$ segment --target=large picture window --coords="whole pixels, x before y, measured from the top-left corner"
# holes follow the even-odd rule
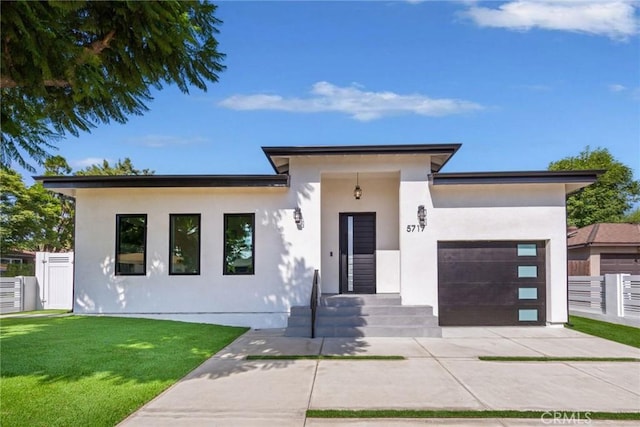
[[[200,214],[170,214],[170,263],[169,274],[174,275],[195,275],[200,274]]]
[[[255,237],[254,228],[255,218],[254,214],[224,214],[224,259],[223,274],[228,275],[249,275],[254,274],[255,261],[254,258],[254,249]]]
[[[147,214],[121,214],[116,216],[116,248],[115,275],[146,275],[146,234]]]

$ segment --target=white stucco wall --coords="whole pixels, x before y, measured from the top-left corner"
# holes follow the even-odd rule
[[[403,300],[408,304],[431,304],[437,312],[437,241],[510,240],[534,240],[546,242],[546,265],[547,285],[546,318],[548,323],[561,323],[567,321],[566,293],[567,267],[566,247],[565,198],[564,186],[560,184],[541,185],[524,184],[480,185],[431,186],[426,203],[428,224],[424,233],[410,233],[401,239]],[[407,200],[402,206],[407,210],[407,217],[401,216],[401,229],[404,221],[415,222],[417,203],[425,199],[415,200],[413,207]]]
[[[426,304],[433,306],[437,315],[437,242],[459,240],[537,240],[547,242],[547,322],[558,323],[567,321],[566,302],[565,192],[563,184],[535,185],[430,185],[428,181],[430,159],[428,155],[369,155],[365,156],[303,156],[290,159],[291,188],[253,188],[81,189],[77,190],[75,294],[74,310],[79,313],[106,313],[258,327],[285,327],[291,305],[308,305],[313,270],[319,269],[323,293],[337,293],[339,283],[339,212],[376,212],[378,263],[378,292],[400,292],[404,305]],[[171,213],[201,213],[201,274],[197,276],[168,276],[169,217]],[[148,215],[147,276],[114,276],[116,214],[143,213]],[[226,276],[222,274],[223,252],[223,217],[224,213],[255,213],[255,276]],[[407,232],[407,226],[418,225],[417,209],[420,204],[427,208],[427,225],[424,231]],[[363,191],[363,198],[356,201],[353,196],[356,171]],[[293,209],[301,207],[304,226],[297,227],[293,219]]]
[[[319,248],[319,228],[310,226],[298,229],[293,219],[293,208],[301,204],[305,221],[310,224],[319,224],[319,208],[313,208],[314,195],[319,192],[312,181],[301,186],[293,180],[291,189],[270,188],[214,189],[119,189],[77,190],[75,294],[74,311],[81,313],[127,314],[258,327],[285,327],[290,306],[308,304],[313,271],[320,267]],[[169,217],[170,213],[201,213],[201,274],[196,276],[168,276],[169,238]],[[114,270],[116,214],[143,213],[148,214],[147,231],[147,268],[145,276],[115,276]],[[223,217],[224,213],[255,213],[255,275],[223,276]]]
[[[364,192],[361,200],[356,200],[353,195],[355,184],[355,173],[350,177],[337,177],[329,173],[323,175],[321,182],[322,208],[322,270],[323,293],[339,293],[339,213],[376,212],[376,249],[383,252],[376,256],[376,265],[385,271],[385,275],[377,274],[377,293],[399,293],[399,265],[394,256],[386,253],[399,251],[398,217],[399,172],[386,173],[379,175],[371,172],[360,174],[359,183]]]
[[[399,250],[399,236],[394,234],[399,223],[397,207],[399,203],[398,178],[400,171],[406,168],[415,168],[421,170],[425,176],[429,173],[430,155],[414,154],[412,155],[360,155],[338,156],[303,156],[290,158],[290,173],[292,178],[304,174],[320,182],[321,196],[314,206],[322,209],[321,238],[321,259],[320,280],[323,293],[337,293],[339,284],[338,257],[338,212],[378,212],[376,231],[382,238],[378,243],[378,250]],[[364,196],[357,202],[352,196],[357,172],[360,176],[360,183]],[[398,292],[398,285],[382,285],[381,292]],[[336,190],[328,191],[325,186]],[[392,265],[390,260],[386,265]]]

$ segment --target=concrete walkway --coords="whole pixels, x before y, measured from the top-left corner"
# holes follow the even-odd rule
[[[282,330],[254,330],[245,334],[123,422],[120,426],[318,426],[411,426],[415,425],[474,426],[510,426],[551,425],[553,414],[544,420],[533,419],[413,420],[399,419],[353,420],[305,419],[306,409],[492,409],[569,411],[566,416],[582,417],[581,423],[585,425],[585,411],[640,411],[640,363],[622,362],[487,362],[476,359],[481,355],[508,356],[553,356],[640,357],[639,349],[561,328],[497,328],[443,328],[443,338],[325,338],[311,339],[282,337]],[[407,360],[368,361],[344,360],[278,360],[246,361],[246,355],[284,355],[324,354],[329,355],[403,355]],[[638,422],[590,421],[590,426],[638,425]]]

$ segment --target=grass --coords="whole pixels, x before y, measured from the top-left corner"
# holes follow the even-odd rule
[[[507,362],[514,361],[537,362],[640,362],[640,358],[624,357],[549,357],[543,356],[537,357],[515,356],[478,356],[479,360],[486,361],[502,361]]]
[[[375,355],[248,355],[245,360],[407,360],[404,356],[391,355],[387,356]]]
[[[577,331],[596,336],[638,348],[640,348],[640,328],[610,323],[576,316],[570,316],[568,327]]]
[[[74,425],[113,426],[242,334],[246,329],[213,325],[131,318],[67,316],[62,317],[4,318],[0,320],[1,393],[0,426],[65,426]]]
[[[337,410],[325,409],[323,410],[307,410],[306,415],[309,418],[468,418],[516,418],[541,419],[545,416],[548,421],[552,421],[552,414],[564,411],[528,411],[506,410],[482,410],[478,411],[472,410],[391,410],[387,409],[375,410]],[[586,421],[587,414],[589,419],[608,420],[640,420],[640,412],[598,412],[584,411],[580,413],[582,416],[582,422]],[[570,416],[571,412],[566,414]]]

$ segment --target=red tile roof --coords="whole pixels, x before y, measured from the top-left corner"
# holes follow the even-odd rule
[[[600,223],[591,225],[575,230],[568,231],[568,247],[595,246],[640,246],[640,224],[622,223]]]

